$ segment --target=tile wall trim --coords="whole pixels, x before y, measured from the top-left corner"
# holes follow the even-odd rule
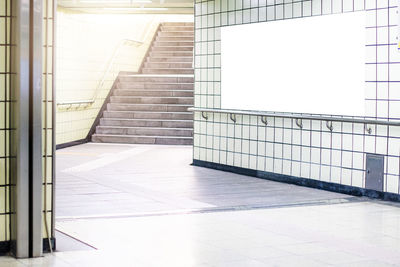
[[[400,202],[400,195],[394,193],[384,192],[361,188],[357,187],[334,183],[302,178],[269,172],[256,170],[247,168],[238,167],[216,163],[199,160],[194,159],[192,165],[202,167],[234,173],[263,179],[273,181],[280,182],[313,188],[334,192],[346,194],[360,197],[363,196],[390,201]]]
[[[86,138],[78,140],[65,143],[56,145],[56,150],[65,148],[78,145],[84,144],[90,142],[88,141],[91,141]]]

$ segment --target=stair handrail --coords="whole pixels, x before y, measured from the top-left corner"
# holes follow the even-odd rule
[[[121,39],[118,44],[114,50],[112,55],[108,61],[109,62],[106,69],[103,74],[102,78],[99,83],[95,90],[91,99],[82,100],[64,101],[57,102],[57,106],[70,106],[66,109],[70,109],[72,106],[76,105],[79,107],[86,107],[92,105],[95,101],[97,97],[99,91],[103,86],[105,82],[107,77],[111,71],[113,66],[116,59],[119,54],[122,47],[128,43],[138,44],[138,46],[140,46],[144,44],[146,39],[142,41],[135,40],[131,39]],[[146,37],[144,38],[147,38],[147,34]]]

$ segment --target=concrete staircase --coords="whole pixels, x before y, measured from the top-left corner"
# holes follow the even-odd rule
[[[189,145],[193,144],[193,114],[186,110],[193,105],[194,71],[192,66],[193,56],[194,34],[193,23],[162,23],[152,44],[145,62],[140,70],[140,74],[128,73],[122,73],[117,77],[112,94],[92,137],[93,142],[148,144]]]

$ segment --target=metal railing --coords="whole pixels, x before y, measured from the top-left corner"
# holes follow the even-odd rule
[[[240,115],[261,116],[261,122],[266,125],[268,124],[267,117],[284,118],[296,119],[296,124],[299,128],[303,128],[302,120],[311,120],[326,121],[326,127],[331,131],[333,131],[333,127],[332,122],[340,122],[357,123],[364,124],[365,130],[371,135],[372,129],[367,125],[400,126],[400,120],[396,121],[373,119],[365,117],[346,116],[319,114],[290,113],[280,112],[256,111],[246,110],[226,109],[222,109],[200,108],[192,107],[187,110],[195,112],[201,112],[202,119],[208,120],[208,116],[207,113],[220,113],[229,114],[229,118],[234,122],[236,122],[236,115]]]
[[[113,68],[114,63],[122,48],[124,46],[128,44],[133,44],[139,46],[143,45],[145,41],[140,41],[128,39],[122,39],[118,44],[114,50],[113,53],[108,62],[107,67],[103,74],[102,78],[99,83],[95,90],[91,99],[82,100],[78,100],[64,101],[57,102],[57,107],[62,107],[66,109],[70,109],[74,106],[79,108],[86,107],[92,105],[95,101],[99,92],[103,86],[108,76],[112,70]]]

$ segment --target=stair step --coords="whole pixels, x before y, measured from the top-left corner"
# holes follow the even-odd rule
[[[194,74],[194,69],[190,68],[174,68],[176,69],[170,68],[143,68],[142,71],[143,74]]]
[[[146,97],[126,96],[111,96],[110,103],[114,103],[135,104],[184,104],[193,105],[193,101],[194,101],[193,97]]]
[[[194,31],[160,31],[158,34],[158,36],[165,37],[169,37],[186,36],[194,36]]]
[[[156,39],[156,41],[188,41],[194,42],[194,36],[157,36]]]
[[[175,76],[176,77],[166,76],[140,76],[128,75],[124,75],[119,77],[119,81],[122,82],[143,82],[147,83],[168,84],[173,84],[190,83],[194,83],[194,77],[192,76],[181,77]]]
[[[114,96],[143,96],[164,97],[193,97],[194,93],[193,94],[193,90],[136,90],[130,89],[132,90],[122,89],[116,89],[114,92]]]
[[[188,63],[182,62],[173,62],[175,63],[167,62],[146,62],[144,65],[145,68],[173,68],[171,69],[178,68],[188,68],[192,69],[192,62],[186,62]]]
[[[100,126],[106,126],[129,127],[150,127],[173,128],[193,128],[193,121],[191,120],[165,120],[143,119],[125,119],[105,118],[101,118],[100,121]]]
[[[194,41],[162,41],[156,40],[153,45],[155,47],[171,47],[169,46],[177,47],[185,47],[185,46],[189,47],[193,47],[194,45]]]
[[[192,27],[194,26],[194,22],[164,22],[160,24],[163,26],[192,26]]]
[[[147,62],[180,62],[188,62],[192,63],[193,62],[193,58],[192,56],[190,57],[149,57],[147,58]]]
[[[171,137],[149,136],[143,136],[121,135],[110,135],[94,134],[92,137],[92,142],[107,143],[126,143],[145,144],[149,144],[172,145],[193,145],[193,139],[188,137]]]
[[[193,128],[172,128],[150,127],[129,127],[107,126],[96,126],[96,133],[100,134],[127,135],[153,136],[176,136],[191,137],[193,133]]]
[[[192,105],[183,105],[165,104],[134,104],[108,103],[107,106],[107,110],[110,111],[152,111],[173,112],[185,112],[189,109],[188,108],[194,106]]]
[[[166,26],[162,25],[161,27],[161,31],[164,32],[172,31],[173,32],[190,31],[194,32],[194,26]]]
[[[106,111],[102,114],[104,118],[111,118],[132,119],[160,119],[181,120],[193,120],[193,113],[189,112],[151,112],[137,111],[133,112],[129,111]]]
[[[177,90],[193,90],[194,88],[194,84],[192,83],[178,83],[180,84],[174,83],[145,83],[134,83],[124,82],[120,82],[118,83],[117,84],[117,88],[122,89],[139,89],[160,90],[172,90],[170,89]]]
[[[193,46],[152,46],[151,51],[154,52],[169,52],[167,51],[176,52],[192,52],[194,48]]]
[[[193,57],[193,51],[169,51],[171,52],[165,51],[152,51],[149,53],[150,57]]]

